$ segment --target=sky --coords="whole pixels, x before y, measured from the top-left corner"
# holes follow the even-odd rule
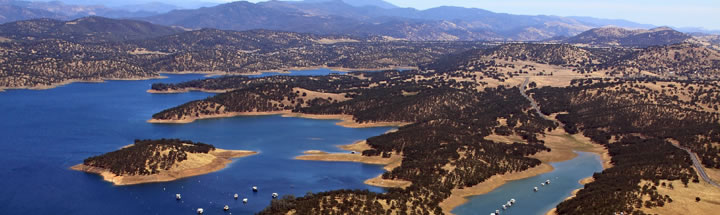
[[[479,8],[497,12],[526,15],[587,16],[601,18],[624,19],[644,24],[651,24],[661,26],[686,27],[701,27],[714,30],[720,30],[720,0],[385,0],[400,7],[411,7],[419,9],[424,9],[441,6],[457,6]],[[214,0],[227,2],[232,0]],[[255,2],[263,0],[250,0]]]

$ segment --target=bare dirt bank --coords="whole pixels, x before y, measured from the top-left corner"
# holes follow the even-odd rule
[[[351,128],[385,127],[397,127],[410,124],[406,122],[383,122],[361,123],[356,122],[352,115],[321,115],[311,114],[293,113],[289,111],[274,111],[270,112],[230,112],[221,114],[207,115],[203,115],[196,117],[189,117],[184,119],[176,120],[151,119],[146,122],[153,123],[182,124],[191,123],[197,120],[217,118],[223,118],[241,116],[254,116],[277,115],[281,115],[284,117],[293,117],[313,119],[332,120],[342,120],[335,125]]]
[[[217,149],[207,154],[202,155],[190,154],[188,160],[181,162],[176,166],[166,171],[161,171],[160,173],[151,175],[121,176],[116,175],[106,169],[89,166],[80,164],[70,167],[74,170],[97,174],[103,177],[104,180],[119,186],[171,181],[183,178],[206,174],[220,170],[226,167],[226,165],[232,162],[231,158],[239,158],[257,154],[257,152],[240,150],[227,150]]]
[[[294,158],[300,160],[323,161],[348,162],[356,162],[377,165],[384,165],[385,171],[389,171],[401,165],[402,159],[402,155],[394,155],[389,158],[383,158],[379,156],[370,157],[361,155],[362,151],[372,148],[364,141],[359,141],[349,145],[337,146],[342,149],[350,152],[346,153],[329,153],[317,150],[313,150],[305,151],[304,154],[306,154]],[[412,182],[401,180],[391,180],[383,179],[381,174],[365,181],[366,184],[374,186],[390,188],[404,188],[410,186]]]

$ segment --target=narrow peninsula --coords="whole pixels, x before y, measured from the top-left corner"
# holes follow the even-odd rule
[[[101,175],[103,179],[116,185],[130,185],[146,183],[171,181],[183,178],[205,174],[220,170],[230,163],[232,158],[239,158],[257,154],[257,152],[238,150],[229,150],[217,149],[213,145],[185,140],[175,139],[160,139],[156,140],[135,140],[135,143],[119,150],[85,159],[83,164],[74,165],[71,169]]]

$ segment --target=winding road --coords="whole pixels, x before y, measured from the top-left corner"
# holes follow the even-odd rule
[[[713,181],[707,174],[698,157],[696,153],[692,152],[690,149],[683,147],[678,144],[671,144],[674,146],[687,152],[691,158],[693,165],[702,179],[708,183],[720,189],[720,184]],[[542,117],[548,120],[550,120],[560,124],[561,127],[563,124],[557,120],[548,116],[541,112],[536,101],[530,97],[525,92],[529,83],[529,78],[526,78],[524,82],[520,87],[520,91],[521,95],[531,102],[532,108]]]
[[[690,156],[693,163],[693,165],[702,179],[708,183],[718,188],[720,188],[720,184],[717,183],[712,180],[707,174],[698,157],[696,153],[692,152],[690,149],[683,147],[678,144],[671,144],[674,146],[687,152]]]
[[[531,102],[531,105],[534,110],[542,117],[547,120],[553,121],[557,123],[561,126],[563,126],[563,124],[556,119],[553,118],[541,112],[537,102],[526,94],[527,85],[529,84],[529,76],[520,87],[519,89],[522,96],[526,98],[527,100]]]

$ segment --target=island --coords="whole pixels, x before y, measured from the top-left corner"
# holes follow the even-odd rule
[[[341,119],[345,123],[366,125],[396,123],[397,131],[368,138],[361,144],[342,147],[349,152],[338,154],[310,150],[296,159],[326,161],[348,161],[385,165],[386,172],[368,183],[390,188],[384,194],[362,190],[336,190],[274,201],[258,214],[319,214],[342,213],[384,214],[388,213],[451,214],[454,207],[465,202],[467,196],[483,194],[509,181],[533,176],[553,170],[547,163],[568,160],[575,156],[574,151],[590,151],[602,156],[604,170],[585,180],[586,184],[575,196],[560,203],[551,214],[646,213],[653,211],[677,211],[679,202],[696,201],[670,191],[659,192],[663,181],[696,189],[702,185],[697,173],[706,168],[712,170],[719,166],[716,147],[719,140],[717,98],[718,51],[691,44],[679,44],[639,49],[622,49],[610,51],[598,48],[582,48],[565,44],[504,44],[452,55],[412,70],[401,71],[355,72],[322,76],[294,76],[250,77],[226,76],[180,83],[157,83],[150,86],[154,91],[223,90],[227,92],[173,107],[154,114],[150,123],[186,123],[201,119],[270,113],[283,115]],[[694,168],[691,154],[673,145],[673,141],[695,153],[702,166]],[[674,58],[675,53],[686,53],[683,58]],[[680,68],[681,72],[668,72],[668,68]],[[699,196],[709,202],[713,195]]]
[[[217,149],[213,145],[185,140],[175,139],[159,139],[157,140],[137,140],[132,144],[115,151],[85,159],[83,163],[71,167],[71,169],[101,175],[103,179],[116,185],[132,185],[136,184],[171,181],[183,178],[211,173],[222,169],[235,158],[245,157],[258,153],[253,151]]]

